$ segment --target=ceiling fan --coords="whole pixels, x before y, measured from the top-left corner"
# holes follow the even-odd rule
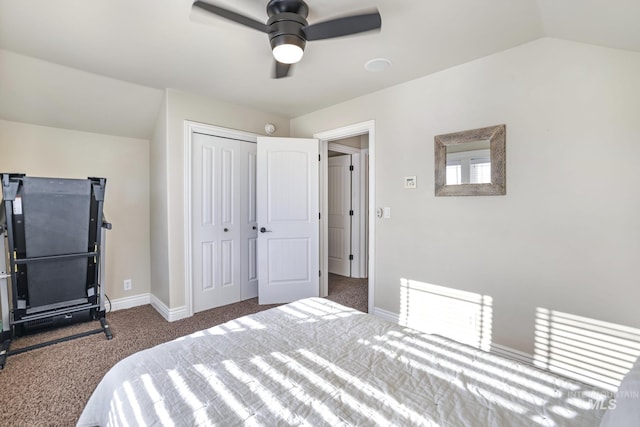
[[[192,6],[240,24],[268,34],[275,61],[274,78],[283,78],[289,75],[292,64],[299,62],[303,55],[306,42],[350,35],[368,31],[381,29],[381,16],[377,10],[366,13],[342,17],[309,25],[306,19],[310,10],[304,0],[270,0],[266,8],[269,18],[266,24],[224,8],[202,1],[195,1]]]

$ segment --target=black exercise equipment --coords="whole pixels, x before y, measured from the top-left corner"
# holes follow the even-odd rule
[[[104,274],[102,266],[104,247],[104,230],[111,229],[111,224],[105,221],[103,212],[106,178],[71,179],[28,177],[23,174],[4,173],[0,175],[3,199],[0,205],[0,247],[2,254],[0,261],[0,299],[2,303],[2,346],[0,350],[0,370],[5,366],[7,356],[63,341],[102,332],[111,340],[112,335],[105,317],[104,298]],[[102,326],[98,329],[13,351],[9,350],[12,338],[50,328],[88,320],[99,320]],[[11,284],[5,283],[8,278]]]

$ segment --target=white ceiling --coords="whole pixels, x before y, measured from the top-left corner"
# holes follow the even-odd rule
[[[67,103],[68,114],[72,114],[78,93],[84,93],[83,103],[89,103],[87,93],[106,93],[111,104],[135,91],[131,85],[113,79],[157,89],[173,88],[290,117],[294,117],[543,37],[549,36],[640,52],[640,0],[306,0],[310,7],[310,24],[375,6],[380,10],[383,22],[381,32],[307,43],[304,59],[296,65],[291,78],[271,80],[272,57],[266,35],[219,18],[191,12],[192,0],[0,0],[0,48],[10,52],[0,55],[0,90],[11,92],[10,98],[0,96],[0,118],[27,122],[33,102],[25,102],[29,89],[45,85],[52,94],[47,101]],[[265,0],[207,0],[266,22]],[[98,89],[76,88],[62,76],[83,70],[86,84],[90,85],[89,73],[108,77],[106,87]],[[137,119],[144,120],[156,113],[161,92],[141,88],[138,98],[143,108],[155,108]],[[389,71],[371,74],[364,70],[364,62],[377,57],[386,57],[394,64]],[[148,138],[153,122],[138,129],[111,133]],[[38,79],[52,78],[48,70],[55,70],[61,90],[51,90],[52,82],[44,84]],[[33,57],[52,63],[38,62],[41,71],[26,73],[15,68],[36,67]],[[39,118],[40,124],[50,125],[51,120]],[[25,75],[31,76],[32,84],[24,83]],[[46,108],[41,106],[37,114],[46,115]],[[97,105],[96,115],[104,115]]]

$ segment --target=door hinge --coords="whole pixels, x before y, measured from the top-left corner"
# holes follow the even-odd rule
[[[354,258],[354,256],[353,255],[349,255],[349,259],[351,262]]]
[[[321,218],[321,214],[319,211],[319,221]]]
[[[319,277],[321,277],[322,276],[321,271],[320,269],[319,271]]]
[[[321,161],[321,156],[319,153],[318,158],[318,160]]]
[[[350,216],[353,216],[354,214],[354,210],[350,210],[349,213]]]
[[[352,165],[350,165],[349,168],[350,171],[354,171],[354,166]]]

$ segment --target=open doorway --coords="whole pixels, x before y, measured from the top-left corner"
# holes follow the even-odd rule
[[[373,245],[368,244],[372,239],[374,222],[371,216],[373,201],[370,196],[373,192],[373,166],[374,122],[367,122],[313,135],[320,140],[321,164],[321,222],[320,226],[321,246],[321,295],[331,299],[332,291],[342,293],[347,292],[353,300],[352,305],[363,311],[372,312],[373,308]]]
[[[368,133],[333,141],[328,144],[327,194],[328,200],[327,221],[328,245],[327,249],[328,265],[328,297],[335,293],[348,293],[353,301],[351,305],[363,311],[368,311],[367,278],[367,246],[368,242],[367,225],[367,180]]]

